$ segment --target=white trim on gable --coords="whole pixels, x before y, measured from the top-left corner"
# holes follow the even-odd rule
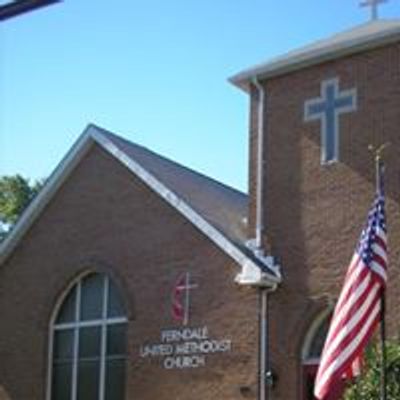
[[[35,220],[46,206],[52,197],[62,185],[72,171],[91,147],[94,142],[86,130],[83,135],[78,140],[70,150],[51,175],[42,189],[34,199],[19,219],[0,247],[0,265],[6,260]]]
[[[53,173],[43,189],[29,206],[6,239],[0,247],[0,265],[4,262],[14,249],[55,193],[94,143],[98,144],[106,151],[118,160],[147,185],[188,220],[222,250],[232,258],[243,268],[236,278],[236,282],[244,285],[267,286],[274,286],[281,281],[281,276],[278,268],[273,264],[272,257],[268,257],[264,263],[261,259],[260,264],[246,254],[238,247],[194,210],[181,198],[119,148],[93,125],[89,125],[82,135]],[[265,271],[262,267],[270,271]]]

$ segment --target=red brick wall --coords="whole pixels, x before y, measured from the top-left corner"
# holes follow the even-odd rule
[[[127,377],[127,399],[164,399],[168,400],[241,399],[240,386],[251,386],[250,398],[257,398],[258,334],[257,295],[255,290],[241,289],[234,284],[234,278],[240,268],[187,221],[110,156],[97,147],[92,149],[59,191],[24,238],[15,252],[0,269],[0,385],[4,386],[12,400],[41,400],[45,398],[48,349],[48,326],[55,304],[69,283],[79,274],[88,268],[108,273],[120,288],[127,305],[129,321]],[[172,288],[178,273],[189,270],[200,287],[192,294],[192,326],[208,325],[211,337],[232,339],[232,352],[223,354],[209,355],[206,368],[178,371],[165,371],[157,360],[139,358],[139,346],[149,342],[159,343],[161,329],[174,327],[169,308]]]
[[[264,82],[267,100],[265,148],[267,152],[265,174],[267,192],[263,202],[266,208],[265,222],[272,254],[278,258],[282,267],[284,282],[276,294],[272,296],[272,349],[274,366],[281,378],[273,399],[299,399],[300,373],[300,351],[306,330],[317,313],[337,297],[349,262],[374,194],[374,172],[373,159],[367,148],[369,143],[380,144],[390,141],[391,146],[386,155],[386,184],[390,257],[391,261],[388,294],[388,303],[390,334],[399,335],[400,291],[399,260],[400,256],[400,161],[399,156],[400,134],[400,45],[396,44],[302,70]],[[341,90],[357,87],[358,93],[358,111],[340,116],[340,162],[333,165],[320,166],[320,122],[303,123],[304,100],[320,96],[320,81],[339,76]],[[254,137],[256,127],[253,122],[251,129],[251,169],[255,168],[256,141]],[[249,174],[253,180],[250,184],[253,208],[255,194],[254,171]]]

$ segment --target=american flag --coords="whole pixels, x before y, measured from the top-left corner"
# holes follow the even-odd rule
[[[361,361],[363,352],[380,320],[381,314],[381,299],[386,285],[387,275],[387,244],[385,214],[384,208],[385,202],[382,186],[382,179],[383,167],[379,162],[378,169],[378,181],[376,197],[369,213],[367,222],[364,228],[347,272],[343,288],[335,309],[323,351],[316,379],[314,393],[317,399],[323,400],[340,398],[340,390],[345,379],[351,379],[360,374]]]

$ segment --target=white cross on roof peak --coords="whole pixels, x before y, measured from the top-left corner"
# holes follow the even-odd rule
[[[360,4],[361,7],[370,7],[371,9],[371,20],[373,21],[378,19],[378,9],[379,5],[387,2],[389,0],[363,0]]]

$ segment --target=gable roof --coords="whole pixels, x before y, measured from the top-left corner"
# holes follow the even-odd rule
[[[271,257],[260,258],[247,248],[246,239],[247,195],[156,154],[145,148],[128,141],[94,125],[89,125],[75,144],[50,177],[44,187],[24,212],[6,239],[0,246],[0,265],[4,262],[17,246],[19,242],[69,175],[94,144],[98,145],[126,167],[136,176],[187,219],[243,268],[237,279],[239,283],[272,286],[280,282],[280,274]]]
[[[231,83],[248,92],[251,81],[256,78],[261,79],[267,79],[341,57],[390,44],[395,42],[400,41],[400,20],[378,20],[369,22],[301,48],[290,52],[284,55],[267,61],[238,73],[229,79]]]

